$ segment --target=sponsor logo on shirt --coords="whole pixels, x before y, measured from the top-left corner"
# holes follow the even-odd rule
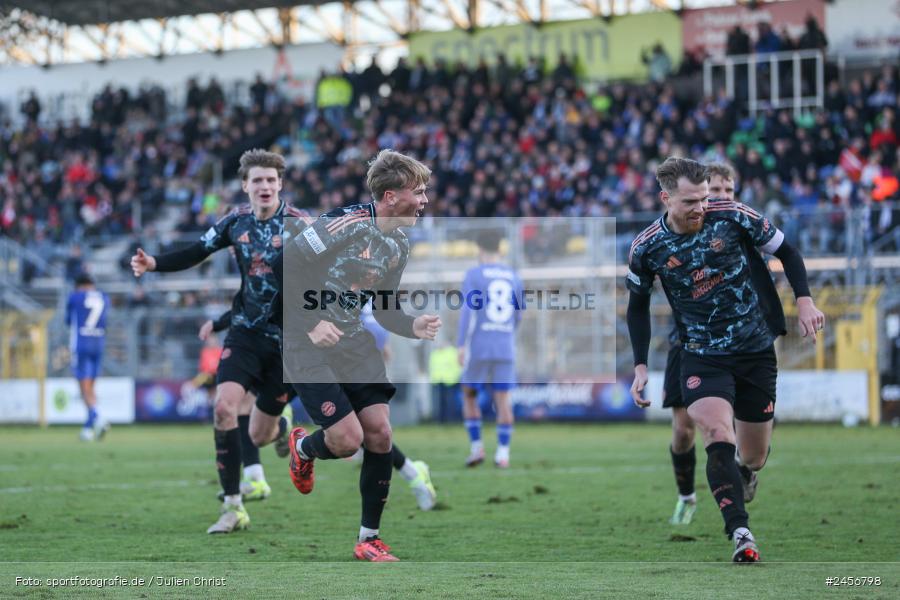
[[[314,252],[317,254],[325,253],[326,247],[316,232],[312,227],[308,227],[303,231],[303,235]]]
[[[708,267],[704,266],[703,268],[692,271],[691,276],[695,284],[692,290],[692,299],[697,299],[706,294],[724,281],[724,275],[718,272],[710,277]]]
[[[216,236],[216,231],[214,227],[210,227],[202,237],[201,240],[208,243],[213,240]]]

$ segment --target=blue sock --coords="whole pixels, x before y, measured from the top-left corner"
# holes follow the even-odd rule
[[[86,422],[84,426],[87,427],[93,427],[98,415],[95,408],[88,408],[88,417]]]
[[[465,419],[465,425],[471,442],[476,442],[481,440],[481,429],[482,425],[480,419]]]
[[[498,445],[503,446],[509,446],[510,444],[513,428],[513,424],[497,424],[497,433]]]

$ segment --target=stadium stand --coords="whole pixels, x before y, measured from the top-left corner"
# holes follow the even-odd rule
[[[285,183],[285,197],[296,205],[320,212],[367,197],[361,185],[365,162],[378,147],[391,147],[423,157],[434,166],[434,216],[626,216],[656,210],[656,183],[651,173],[661,157],[677,152],[706,160],[730,160],[741,175],[741,199],[771,213],[805,252],[840,252],[842,208],[898,199],[896,172],[900,171],[897,66],[864,72],[846,86],[830,81],[823,109],[797,118],[789,110],[769,111],[753,118],[723,96],[696,99],[677,95],[671,82],[598,85],[578,81],[567,62],[547,73],[531,64],[519,69],[502,62],[496,67],[416,63],[411,69],[403,61],[386,76],[374,65],[361,72],[330,74],[350,82],[354,94],[349,110],[326,111],[300,101],[289,102],[276,87],[256,78],[246,103],[227,98],[218,82],[190,82],[185,106],[171,106],[158,85],[135,91],[108,87],[93,100],[90,122],[51,122],[42,116],[37,98],[20,107],[26,118],[17,125],[8,117],[0,126],[2,232],[47,259],[62,259],[59,242],[112,240],[152,222],[164,205],[182,204],[185,208],[176,231],[186,233],[205,229],[231,204],[238,187],[213,185],[219,160],[227,183],[238,155],[249,147],[279,145],[288,155],[290,167]],[[897,210],[872,217],[878,230],[896,229]],[[822,227],[815,239],[804,221]]]

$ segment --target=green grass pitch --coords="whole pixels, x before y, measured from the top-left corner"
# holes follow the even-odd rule
[[[667,447],[670,429],[661,425],[521,425],[515,429],[511,469],[500,471],[488,464],[467,471],[462,465],[468,446],[463,426],[396,428],[395,439],[410,457],[429,462],[440,498],[436,511],[420,513],[405,482],[395,474],[381,533],[403,562],[387,565],[360,564],[351,557],[359,517],[358,467],[344,461],[318,462],[316,488],[310,496],[299,495],[288,481],[287,464],[266,447],[261,453],[273,494],[266,502],[248,503],[252,529],[225,536],[209,536],[204,531],[218,516],[211,426],[117,426],[103,443],[80,444],[75,428],[0,428],[0,598],[180,598],[184,597],[343,598],[830,598],[900,598],[900,433],[896,429],[825,426],[779,426],[756,500],[748,507],[764,563],[746,566],[729,564],[731,546],[722,533],[722,522],[705,483],[704,452],[698,452],[698,511],[690,527],[668,525],[676,494]],[[49,578],[143,578],[144,586],[49,586]],[[826,587],[826,577],[881,577],[881,586]],[[489,458],[493,450],[494,431],[487,427],[485,437]],[[222,585],[194,581],[194,577],[219,578]],[[36,578],[42,585],[26,586],[19,578]]]

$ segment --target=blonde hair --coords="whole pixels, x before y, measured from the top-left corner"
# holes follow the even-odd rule
[[[369,164],[369,168],[367,172],[366,183],[375,201],[381,201],[386,191],[393,190],[413,189],[428,182],[432,171],[422,163],[413,158],[389,149],[383,149],[378,154]]]
[[[240,158],[240,165],[238,172],[242,180],[246,180],[251,169],[255,167],[270,168],[276,169],[279,179],[283,178],[284,173],[286,169],[286,164],[284,159],[280,154],[259,149],[251,149],[243,153]]]
[[[718,176],[721,178],[736,181],[736,173],[733,167],[726,163],[718,162],[706,164],[706,168],[709,175],[710,179],[714,176]]]

